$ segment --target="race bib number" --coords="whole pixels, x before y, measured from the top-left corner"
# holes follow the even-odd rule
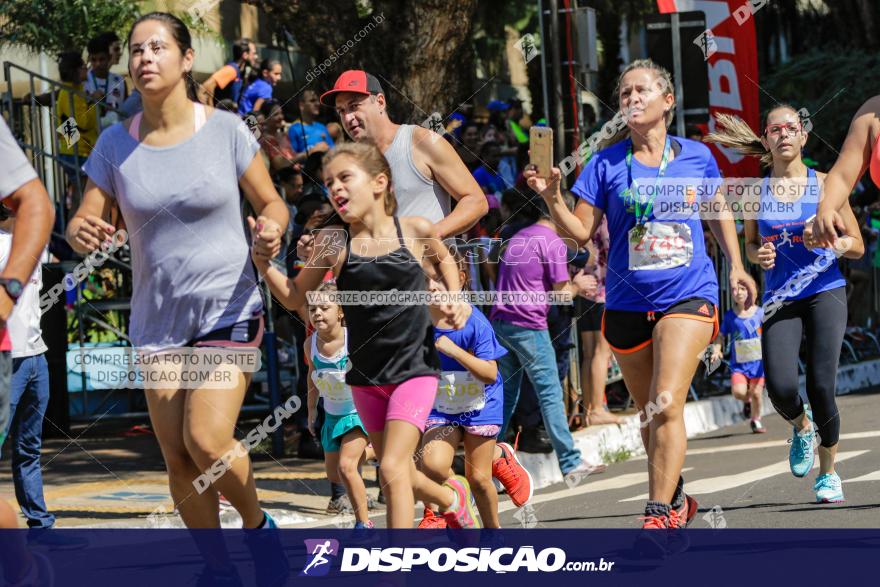
[[[352,397],[350,388],[345,382],[345,370],[338,370],[324,369],[312,372],[312,380],[316,387],[319,391],[321,396],[333,402],[342,402],[351,401]]]
[[[667,269],[690,264],[693,257],[693,244],[690,227],[684,223],[664,222],[648,222],[644,224],[638,224],[628,232],[629,258],[629,270],[652,270]]]
[[[749,338],[751,339],[735,340],[734,346],[737,363],[744,363],[758,361],[762,360],[762,347],[760,338]]]
[[[485,406],[485,385],[474,377],[472,373],[465,371],[444,371],[441,375],[434,407],[437,411],[448,414],[459,414],[465,412],[480,410]]]

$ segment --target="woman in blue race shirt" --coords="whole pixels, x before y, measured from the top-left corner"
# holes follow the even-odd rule
[[[769,396],[777,412],[794,426],[789,454],[790,469],[795,477],[805,477],[813,467],[815,456],[814,439],[818,433],[820,470],[814,488],[817,503],[843,502],[844,498],[841,481],[834,467],[840,433],[840,418],[834,397],[840,352],[847,322],[846,282],[838,267],[837,257],[858,259],[864,254],[864,245],[856,218],[848,204],[840,210],[846,232],[835,240],[836,249],[815,248],[817,243],[812,242],[812,221],[816,214],[826,174],[812,171],[803,163],[801,153],[808,136],[796,109],[787,105],[778,105],[767,113],[760,138],[742,120],[727,116],[718,117],[723,128],[706,137],[746,155],[758,156],[771,170],[760,191],[760,214],[745,221],[746,249],[749,260],[765,269],[764,317],[762,340],[766,381]],[[806,390],[813,416],[813,421],[799,394],[798,361],[803,333],[806,337],[807,365]]]
[[[696,500],[684,494],[681,475],[687,444],[683,413],[689,386],[704,351],[717,332],[718,285],[712,264],[706,253],[700,217],[691,214],[677,220],[657,220],[664,193],[683,193],[682,203],[694,204],[698,194],[714,199],[719,170],[707,147],[700,143],[667,134],[675,103],[670,73],[650,60],[631,62],[618,79],[619,114],[609,125],[624,119],[627,124],[611,139],[613,144],[593,156],[571,190],[581,198],[572,214],[566,207],[559,190],[561,171],[554,169],[550,179],[538,178],[534,169],[525,173],[530,186],[544,197],[559,228],[583,247],[606,216],[610,235],[603,332],[617,358],[628,389],[640,410],[643,443],[648,457],[649,490],[643,527],[647,529],[683,528],[696,514]],[[732,267],[729,277],[732,288],[741,283],[747,288],[751,301],[756,295],[755,285],[742,266],[733,218],[707,221]],[[665,550],[667,534],[649,533],[652,541]]]

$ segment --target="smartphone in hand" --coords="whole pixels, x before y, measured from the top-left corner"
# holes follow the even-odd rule
[[[553,132],[551,128],[545,127],[532,126],[530,129],[530,163],[537,167],[538,176],[546,178],[550,177],[553,164]]]

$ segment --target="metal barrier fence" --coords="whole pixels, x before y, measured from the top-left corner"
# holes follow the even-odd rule
[[[72,255],[64,255],[64,241],[68,218],[82,200],[85,184],[80,168],[87,158],[83,137],[72,143],[70,156],[62,155],[61,138],[57,129],[62,123],[60,111],[64,106],[71,115],[76,112],[76,100],[90,102],[88,96],[66,84],[56,81],[8,61],[3,63],[4,78],[7,88],[2,100],[3,117],[46,188],[56,213],[56,223],[53,227],[51,248],[61,259],[61,263],[48,265],[69,272],[77,265],[77,258]],[[109,255],[101,271],[110,270],[112,278],[105,271],[104,276],[113,284],[111,296],[93,296],[94,292],[78,285],[74,288],[73,315],[68,317],[68,343],[82,348],[99,340],[114,339],[125,344],[130,344],[123,318],[130,308],[131,270],[125,246],[115,254]],[[109,396],[106,392],[99,399],[89,395],[100,393],[89,389],[85,373],[81,373],[75,388],[82,390],[82,409],[73,414],[74,418],[91,419],[103,408]],[[101,104],[101,112],[124,118],[122,111]],[[13,87],[28,87],[28,94],[23,98],[14,98]],[[102,132],[102,117],[96,113],[97,132]],[[67,91],[66,104],[61,104],[59,94],[63,90]],[[100,108],[96,103],[91,108]]]
[[[31,161],[39,177],[46,187],[57,211],[76,207],[81,200],[84,187],[81,174],[72,172],[79,169],[86,159],[79,141],[72,145],[73,155],[72,162],[60,156],[60,137],[56,129],[60,124],[58,95],[61,90],[67,90],[68,112],[75,113],[75,97],[90,102],[87,95],[73,89],[68,85],[41,75],[6,60],[3,64],[4,78],[8,88],[3,97],[3,113],[12,132]],[[13,87],[20,84],[21,79],[29,90],[25,100],[13,98]],[[125,117],[123,111],[101,104],[100,111],[113,114],[120,119]],[[62,213],[60,229],[62,233],[55,236],[63,237],[67,219]],[[102,116],[97,116],[98,132],[103,130]],[[64,180],[66,174],[71,178],[70,186]],[[45,95],[45,101],[39,99]],[[97,104],[92,108],[99,108]]]

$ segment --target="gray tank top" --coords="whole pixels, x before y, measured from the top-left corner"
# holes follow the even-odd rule
[[[451,210],[450,196],[439,183],[426,178],[418,169],[413,160],[413,131],[415,125],[399,125],[393,141],[384,154],[391,168],[395,195],[398,203],[398,216],[423,216],[435,224],[448,215]]]

